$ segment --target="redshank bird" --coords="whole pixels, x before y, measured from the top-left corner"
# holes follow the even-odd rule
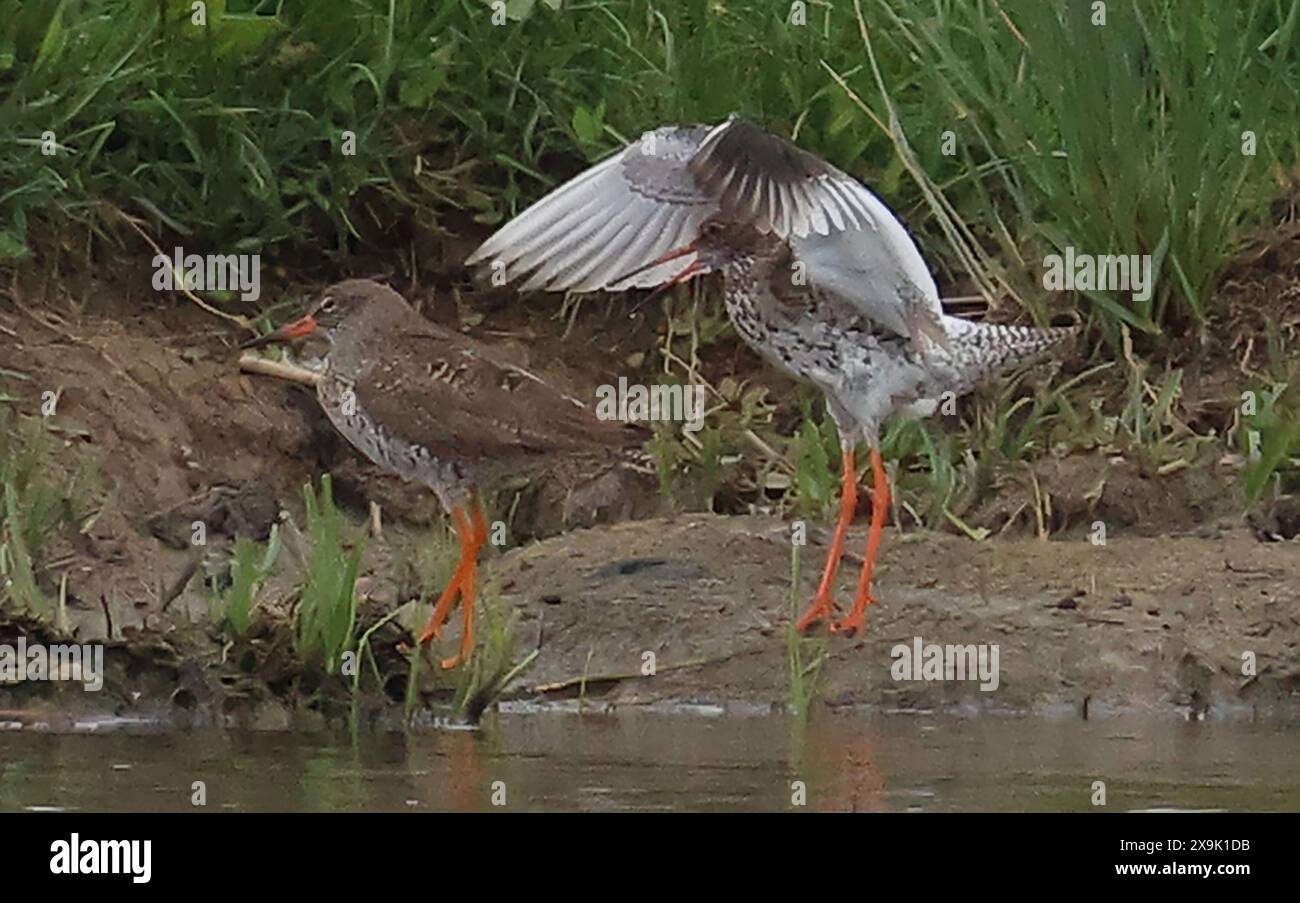
[[[488,263],[510,279],[528,274],[524,288],[579,291],[663,286],[715,271],[722,273],[726,308],[739,335],[769,363],[822,389],[841,438],[843,475],[840,513],[817,595],[797,626],[802,631],[823,620],[837,633],[864,629],[866,607],[874,601],[872,580],[890,498],[889,481],[878,446],[882,422],[895,412],[928,417],[946,397],[962,394],[996,371],[1024,362],[1068,338],[1074,330],[978,324],[943,314],[933,277],[906,229],[871,191],[827,162],[741,119],[732,119],[716,127],[664,127],[648,133],[620,153],[561,186],[499,230],[468,258],[470,263]],[[874,485],[867,551],[852,610],[838,623],[832,593],[846,535],[857,505],[855,447],[860,440],[870,447]]]
[[[459,654],[441,662],[446,669],[467,660],[473,647],[477,560],[489,532],[479,489],[506,477],[532,472],[558,458],[588,460],[593,466],[614,460],[641,441],[638,429],[615,421],[598,420],[592,412],[526,370],[496,361],[472,339],[423,319],[396,291],[370,280],[348,280],[327,289],[306,315],[244,345],[250,347],[323,333],[329,344],[317,387],[318,400],[333,426],[359,451],[380,467],[432,490],[453,519],[460,542],[460,560],[419,640],[424,645],[439,636],[458,594],[464,617]]]

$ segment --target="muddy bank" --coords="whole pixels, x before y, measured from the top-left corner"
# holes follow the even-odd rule
[[[867,635],[851,639],[823,634],[800,643],[805,665],[826,656],[816,673],[818,706],[880,710],[1027,713],[1094,718],[1131,713],[1166,718],[1288,718],[1300,712],[1300,552],[1294,545],[1261,543],[1243,528],[1208,537],[1113,537],[1104,548],[1085,542],[1017,539],[983,543],[937,534],[889,535]],[[782,709],[790,704],[790,549],[788,524],[769,518],[686,515],[571,532],[488,559],[489,599],[497,613],[517,612],[515,658],[536,649],[536,660],[505,690],[506,701],[601,709],[652,706],[710,706],[741,712]],[[174,629],[111,645],[109,685],[101,695],[44,690],[32,706],[176,716],[182,720],[280,727],[324,722],[346,711],[346,686],[328,679],[305,685],[286,660],[278,677],[265,671],[288,636],[285,625],[266,627],[249,644],[223,649],[197,632]],[[896,681],[890,675],[891,647],[923,642],[998,645],[998,687],[987,693],[974,681]],[[396,668],[389,698],[366,693],[365,712],[382,720],[400,709],[401,655],[428,608],[407,602],[408,609],[374,641],[384,670]],[[814,590],[822,547],[817,532],[803,554],[800,606]],[[390,580],[376,572],[363,585],[375,614],[397,603]],[[428,673],[426,704],[450,701],[459,677]],[[849,561],[840,581],[841,600],[848,601],[857,568]],[[22,708],[12,687],[0,692],[5,709]],[[1241,673],[1245,653],[1255,655],[1255,676]],[[644,676],[649,653],[656,674]],[[864,537],[855,529],[851,548]]]
[[[1243,529],[1208,538],[1112,538],[1105,548],[1082,542],[1018,539],[980,543],[939,534],[887,535],[884,561],[865,638],[826,637],[803,651],[804,662],[825,650],[818,692],[825,705],[1102,715],[1117,713],[1282,716],[1300,711],[1300,548],[1261,543]],[[495,571],[506,597],[521,606],[532,639],[542,633],[541,654],[526,679],[534,688],[559,685],[576,694],[575,679],[587,674],[586,697],[618,705],[667,701],[785,705],[791,695],[786,633],[791,611],[789,527],[768,519],[685,516],[668,520],[577,532],[507,555]],[[982,692],[974,683],[897,682],[890,676],[890,648],[921,636],[926,643],[999,644],[1001,680],[995,692]],[[805,549],[800,607],[815,589],[821,545]],[[646,650],[656,653],[656,677],[594,678],[638,673]],[[856,574],[841,574],[841,602],[848,601]],[[1255,653],[1256,677],[1242,675],[1242,655]],[[858,530],[850,547],[864,540]]]
[[[190,603],[196,618],[207,605],[202,592],[183,584],[195,575],[193,524],[205,524],[205,565],[222,558],[237,535],[264,540],[281,510],[302,511],[302,487],[330,471],[339,503],[363,517],[371,501],[383,507],[385,522],[419,531],[440,523],[444,516],[433,494],[417,490],[366,461],[329,425],[309,388],[238,371],[236,345],[246,334],[189,305],[116,291],[91,293],[86,309],[76,310],[69,299],[0,293],[0,400],[20,421],[43,421],[55,441],[42,450],[41,474],[57,485],[65,474],[90,465],[97,476],[95,491],[75,500],[80,527],[51,537],[40,582],[50,598],[66,573],[68,620],[82,638],[106,637],[110,620],[115,630],[155,627],[172,608]],[[617,318],[617,336],[597,312],[561,342],[566,323],[536,316],[546,333],[535,332],[532,318],[515,311],[513,318],[499,317],[495,329],[476,331],[493,352],[578,397],[592,397],[591,387],[609,380],[630,348],[653,344],[644,319]],[[646,515],[660,507],[652,475],[638,474],[613,487],[601,480],[585,507],[571,505],[572,487],[540,482],[500,487],[493,509],[509,514],[513,540],[549,535],[576,524]],[[457,297],[422,298],[427,315],[455,328],[460,323]],[[41,407],[54,397],[52,413]]]
[[[48,544],[37,579],[46,598],[56,598],[66,578],[66,633],[32,621],[0,619],[0,639],[105,641],[108,674],[100,694],[52,683],[0,686],[0,723],[70,725],[81,715],[264,727],[316,726],[348,718],[353,710],[352,680],[303,667],[293,656],[293,608],[305,575],[291,554],[263,588],[250,634],[232,642],[212,621],[213,586],[228,583],[230,546],[237,535],[264,540],[273,522],[302,521],[302,486],[328,471],[359,536],[371,501],[383,508],[384,535],[366,539],[359,592],[359,632],[398,612],[374,633],[356,708],[363,721],[398,725],[408,704],[424,712],[450,706],[512,662],[537,654],[504,692],[508,703],[565,706],[720,705],[753,712],[791,704],[789,519],[734,513],[780,507],[755,480],[712,499],[732,515],[679,514],[666,518],[653,474],[611,490],[589,530],[563,517],[568,490],[550,485],[510,487],[498,514],[511,517],[515,548],[485,560],[489,623],[514,623],[514,643],[494,645],[498,657],[467,677],[427,667],[410,683],[408,652],[428,613],[429,586],[413,586],[407,565],[414,552],[448,542],[436,501],[369,466],[333,432],[306,389],[236,371],[233,334],[192,306],[102,293],[82,311],[13,295],[0,305],[8,404],[20,418],[37,419],[45,393],[57,393],[57,412],[46,420],[58,444],[42,466],[53,473],[91,457],[99,463],[100,490]],[[1212,463],[1163,474],[1104,450],[1037,461],[965,519],[1002,535],[980,543],[949,534],[888,532],[870,629],[864,638],[814,637],[796,648],[820,706],[1030,712],[1094,717],[1120,711],[1168,716],[1288,716],[1300,701],[1300,549],[1280,525],[1250,529],[1239,516],[1240,467]],[[469,331],[501,354],[581,397],[631,367],[658,367],[641,349],[654,346],[657,325],[607,307],[568,321],[475,301],[493,316],[491,330],[454,295],[422,298],[427,315]],[[919,637],[926,643],[999,645],[998,690],[984,693],[973,683],[898,682],[890,676],[890,649]],[[825,530],[815,526],[801,560],[799,608],[813,593],[824,552]],[[1025,499],[1050,498],[1049,543],[1015,533],[1036,528]],[[714,365],[763,381],[773,374],[723,346]],[[789,436],[797,407],[790,396],[770,428]],[[841,575],[840,602],[850,601],[858,563],[849,559]],[[1096,518],[1111,531],[1104,548],[1083,541]],[[197,551],[190,542],[195,521],[204,523],[208,543]],[[1244,654],[1255,654],[1256,675],[1241,673]],[[455,628],[429,661],[455,648]],[[861,549],[865,525],[856,528],[849,548]]]

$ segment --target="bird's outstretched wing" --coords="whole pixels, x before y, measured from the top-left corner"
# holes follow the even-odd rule
[[[940,330],[941,311],[934,279],[905,227],[869,189],[833,165],[744,119],[732,118],[717,126],[668,126],[645,133],[639,140],[550,193],[500,229],[468,258],[467,263],[503,267],[507,283],[528,276],[521,288],[582,292],[659,286],[685,271],[695,260],[691,254],[618,280],[624,274],[639,270],[667,252],[695,241],[702,223],[714,215],[789,239],[797,258],[807,266],[808,280],[838,295],[884,326],[905,336]],[[899,294],[914,285],[924,302],[900,309]]]
[[[726,219],[753,224],[763,232],[774,232],[783,238],[801,238],[850,230],[878,231],[881,217],[893,219],[887,208],[862,184],[820,158],[746,120],[735,117],[710,131],[688,164],[699,188],[716,201]]]
[[[676,276],[693,261],[693,257],[682,258],[649,270],[616,285],[615,279],[695,239],[700,225],[719,209],[716,200],[697,186],[687,164],[711,130],[705,126],[668,126],[648,132],[621,152],[592,167],[541,199],[496,232],[468,258],[467,263],[503,267],[507,283],[528,276],[521,289],[583,292],[656,286]]]

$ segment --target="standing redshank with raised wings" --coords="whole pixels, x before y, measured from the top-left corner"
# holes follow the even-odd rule
[[[464,623],[459,654],[441,662],[445,669],[466,661],[473,647],[477,559],[488,532],[479,489],[502,479],[577,460],[593,467],[619,461],[623,450],[638,447],[643,438],[638,428],[602,419],[526,370],[493,360],[479,343],[424,319],[395,291],[371,280],[351,280],[329,287],[306,315],[243,347],[286,341],[321,331],[330,344],[316,388],[320,405],[336,429],[371,461],[403,478],[431,488],[454,521],[461,545],[461,558],[419,641],[424,644],[439,635],[458,593],[462,603]]]
[[[741,118],[714,126],[662,127],[561,186],[504,226],[469,257],[468,263],[490,266],[508,281],[528,276],[522,288],[580,292],[657,286],[685,281],[700,273],[721,271],[728,314],[743,339],[774,365],[824,391],[844,449],[840,514],[818,593],[798,626],[801,631],[824,619],[834,631],[852,632],[864,627],[866,607],[875,600],[870,588],[889,501],[889,482],[878,447],[882,421],[896,411],[928,417],[947,393],[961,394],[995,371],[1030,359],[1067,338],[1074,331],[976,323],[944,315],[930,270],[904,226],[872,192],[834,166]],[[835,623],[832,593],[846,534],[857,507],[855,445],[862,440],[870,446],[874,481],[871,531],[853,608],[845,619]]]

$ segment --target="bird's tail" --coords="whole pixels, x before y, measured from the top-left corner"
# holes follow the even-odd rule
[[[1054,348],[1074,339],[1080,332],[1081,326],[1042,328],[1025,326],[989,324],[945,316],[944,323],[950,341],[946,354],[960,374],[961,386],[959,391],[965,391],[998,372],[1034,360]]]

